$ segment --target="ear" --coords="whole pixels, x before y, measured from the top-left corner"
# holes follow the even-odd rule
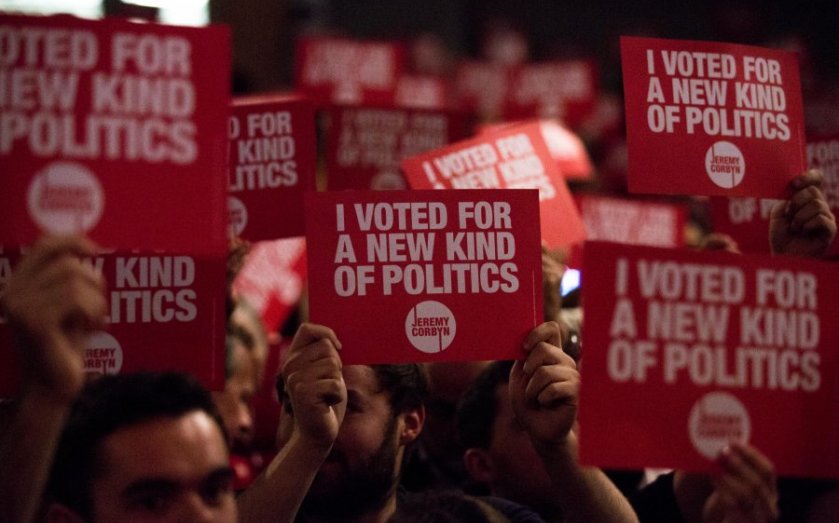
[[[402,420],[399,441],[400,445],[405,446],[416,440],[422,431],[424,425],[426,413],[425,408],[422,404],[421,406],[408,410],[400,415]]]
[[[468,448],[464,454],[464,464],[467,472],[471,478],[477,482],[485,484],[490,484],[495,481],[496,473],[492,457],[486,450],[478,448]]]
[[[85,523],[85,520],[75,511],[61,504],[56,503],[52,503],[49,508],[44,519],[44,523]]]

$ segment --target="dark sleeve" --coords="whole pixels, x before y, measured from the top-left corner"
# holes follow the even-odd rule
[[[685,523],[676,501],[673,486],[673,472],[659,476],[653,483],[642,488],[630,496],[629,500],[641,523]]]

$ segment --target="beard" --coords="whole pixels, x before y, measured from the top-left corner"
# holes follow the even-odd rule
[[[321,469],[316,476],[301,506],[301,512],[308,516],[328,520],[337,520],[359,516],[382,508],[396,489],[398,478],[396,471],[397,446],[394,439],[397,417],[393,416],[385,430],[383,442],[373,454],[355,465],[351,465],[344,455],[333,450],[325,463],[334,468],[341,468],[336,474],[325,475]]]

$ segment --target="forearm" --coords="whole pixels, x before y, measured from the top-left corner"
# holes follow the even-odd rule
[[[28,523],[32,521],[40,503],[59,438],[71,406],[69,399],[55,397],[42,391],[31,391],[23,397],[10,426],[0,441],[0,506],[5,507],[0,513],[0,523]]]
[[[296,437],[292,437],[289,441],[272,461],[267,468],[237,500],[240,521],[246,521],[250,523],[292,523],[296,517],[301,504],[329,450],[310,445]]]
[[[569,523],[583,522],[590,523],[637,523],[638,519],[628,501],[602,471],[595,467],[581,467],[578,461],[578,442],[573,431],[562,444],[545,445],[534,441],[534,446],[541,457],[556,489],[556,493],[561,503],[566,519]]]

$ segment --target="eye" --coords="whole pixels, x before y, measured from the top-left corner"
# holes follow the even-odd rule
[[[167,511],[171,502],[171,497],[169,494],[160,492],[151,492],[147,493],[139,494],[131,499],[128,507],[133,511],[154,514],[162,514]]]
[[[205,484],[201,492],[201,497],[207,505],[214,506],[218,506],[224,503],[227,498],[232,498],[233,494],[233,476],[232,472],[229,474],[225,472],[211,477]]]

